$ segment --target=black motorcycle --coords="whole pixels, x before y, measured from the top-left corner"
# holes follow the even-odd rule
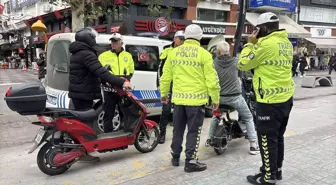
[[[219,155],[223,154],[227,148],[231,140],[238,138],[241,138],[246,136],[246,131],[243,131],[240,126],[238,120],[234,120],[230,118],[230,112],[232,112],[236,110],[232,107],[228,105],[220,105],[219,107],[219,111],[215,112],[214,111],[214,116],[216,116],[218,120],[219,118],[219,123],[215,131],[208,144],[212,147],[213,147],[215,152]]]
[[[246,100],[246,102],[252,114],[254,123],[255,123],[256,123],[256,96],[254,91],[253,88],[252,78],[242,78],[242,83],[245,90]],[[255,124],[255,128],[256,128],[256,124]]]

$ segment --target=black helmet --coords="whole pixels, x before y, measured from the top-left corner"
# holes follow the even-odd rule
[[[81,42],[83,42],[87,44],[91,47],[96,45],[96,39],[95,39],[98,35],[97,31],[90,27],[85,27],[87,28],[84,28],[76,32],[75,36],[75,40]]]

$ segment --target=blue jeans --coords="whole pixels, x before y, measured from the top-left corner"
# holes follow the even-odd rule
[[[243,96],[239,95],[240,96],[226,97],[221,97],[220,100],[220,104],[223,104],[228,105],[236,109],[240,118],[241,118],[242,123],[246,125],[247,135],[247,139],[250,141],[256,141],[257,137],[253,120],[253,117],[251,113]],[[218,118],[214,116],[212,119],[210,126],[208,139],[210,139],[214,133],[219,123],[219,119]]]

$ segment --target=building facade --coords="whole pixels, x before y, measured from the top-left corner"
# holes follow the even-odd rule
[[[315,49],[326,52],[330,53],[336,51],[336,0],[300,0],[300,4],[299,8],[300,10],[299,23],[304,26],[305,29],[310,32],[312,37],[305,39],[309,42],[303,42],[307,47],[308,51],[314,51]]]

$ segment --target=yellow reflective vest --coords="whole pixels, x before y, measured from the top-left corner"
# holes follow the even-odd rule
[[[199,106],[208,104],[210,96],[214,104],[219,104],[219,93],[220,89],[218,77],[213,64],[212,55],[208,51],[201,47],[199,42],[195,40],[186,40],[183,45],[177,47],[170,51],[167,59],[163,68],[163,74],[160,80],[160,89],[162,97],[167,97],[171,83],[173,80],[172,98],[172,102],[177,105],[194,106]]]
[[[111,66],[111,73],[117,76],[130,76],[134,74],[134,62],[132,56],[129,52],[125,51],[121,51],[118,56],[116,53],[115,53],[109,50],[110,51],[106,51],[99,55],[99,60],[103,67],[104,66],[108,64]]]
[[[260,38],[256,44],[254,45],[250,43],[246,44],[239,57],[239,63],[238,65],[239,69],[245,71],[253,69],[254,71],[253,82],[253,86],[256,93],[257,102],[269,104],[279,103],[283,103],[289,100],[293,96],[295,89],[295,84],[292,78],[292,71],[293,47],[291,43],[288,39],[288,33],[284,30],[280,30],[272,33],[265,37]]]

